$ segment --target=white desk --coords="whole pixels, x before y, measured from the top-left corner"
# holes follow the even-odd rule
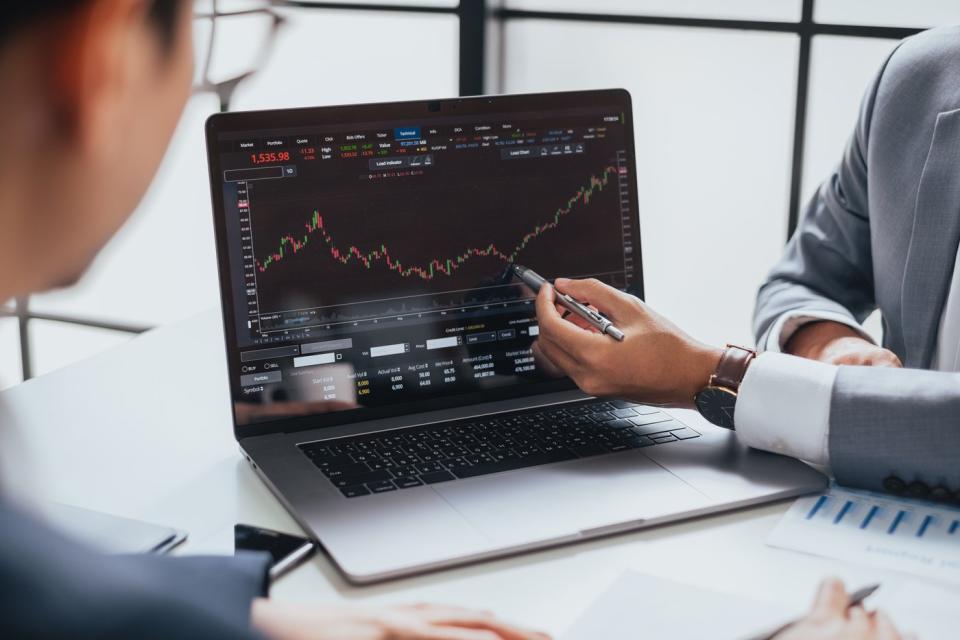
[[[242,460],[232,435],[219,313],[211,311],[191,319],[150,332],[104,354],[15,387],[0,396],[25,436],[37,477],[52,500],[183,528],[191,535],[179,553],[232,553],[232,527],[237,521],[297,533],[298,526]],[[653,529],[367,587],[350,587],[322,555],[276,584],[273,595],[283,600],[346,601],[374,603],[435,601],[493,610],[503,617],[560,635],[626,568],[764,601],[806,605],[822,575],[839,575],[855,586],[877,579],[890,586],[905,577],[766,547],[763,540],[790,503],[780,503]],[[691,412],[676,412],[694,426],[701,419]],[[638,604],[638,620],[642,620],[642,602]]]

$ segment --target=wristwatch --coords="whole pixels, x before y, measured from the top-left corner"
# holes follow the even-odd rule
[[[702,416],[712,423],[731,430],[735,428],[734,419],[737,397],[740,385],[752,360],[757,356],[756,351],[743,347],[727,344],[715,371],[710,377],[706,386],[697,393],[694,398],[695,405]]]

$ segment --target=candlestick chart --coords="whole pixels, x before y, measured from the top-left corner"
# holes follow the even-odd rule
[[[609,162],[587,167],[583,162],[564,171],[535,177],[503,175],[496,181],[473,182],[468,178],[454,181],[371,183],[361,189],[305,189],[299,194],[252,193],[253,259],[261,313],[305,309],[329,308],[329,319],[368,317],[517,299],[529,293],[502,278],[506,264],[516,262],[528,265],[548,277],[601,275],[624,272],[620,182],[621,167]]]

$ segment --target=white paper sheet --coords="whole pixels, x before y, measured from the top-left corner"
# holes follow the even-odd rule
[[[673,640],[702,640],[706,638],[729,639],[750,637],[777,627],[796,616],[790,609],[682,584],[634,572],[628,570],[587,611],[571,628],[563,640],[583,640],[647,638],[652,639],[669,638]]]
[[[613,640],[642,639],[701,640],[705,638],[731,640],[757,637],[805,614],[814,595],[812,591],[790,605],[758,601],[683,584],[627,570],[575,623],[562,640]],[[960,590],[914,579],[907,579],[896,584],[882,583],[880,589],[867,600],[867,609],[882,609],[891,617],[901,633],[909,633],[925,640],[952,640],[958,637],[960,618],[956,611]]]

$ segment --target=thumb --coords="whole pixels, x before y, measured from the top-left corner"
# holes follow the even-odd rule
[[[835,578],[827,578],[821,583],[812,608],[810,616],[817,619],[825,619],[838,616],[844,617],[849,603],[848,596],[841,581]]]
[[[637,311],[637,299],[595,279],[574,280],[563,278],[556,278],[555,285],[557,291],[571,296],[582,302],[587,302],[612,319],[625,318],[631,311]]]

